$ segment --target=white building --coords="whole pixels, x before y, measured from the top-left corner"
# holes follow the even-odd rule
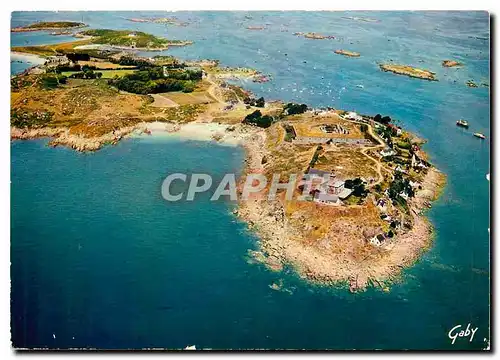
[[[314,197],[314,201],[318,203],[324,204],[326,205],[339,206],[343,204],[339,197],[339,196],[331,194],[326,194],[319,192]]]
[[[362,116],[359,115],[355,112],[348,112],[344,117],[347,119],[356,121],[360,121],[362,120]]]
[[[380,154],[382,157],[386,157],[395,155],[397,153],[394,150],[388,147],[385,148],[385,149],[380,152]]]
[[[369,240],[370,244],[377,246],[381,246],[385,239],[384,235],[380,234],[377,235],[373,237]]]

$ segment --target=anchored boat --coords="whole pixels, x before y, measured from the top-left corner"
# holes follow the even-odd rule
[[[469,125],[467,121],[462,119],[461,119],[456,122],[456,125],[460,127],[469,128]]]
[[[486,136],[480,133],[476,133],[472,134],[476,137],[477,137],[481,139],[485,139],[486,137]]]

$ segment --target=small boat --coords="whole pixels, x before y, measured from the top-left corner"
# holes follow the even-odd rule
[[[359,84],[357,85],[355,86],[362,89],[365,87],[361,84]]]
[[[467,121],[462,119],[461,119],[457,121],[456,124],[458,126],[466,128],[469,128],[469,125]]]
[[[472,134],[476,137],[477,137],[481,139],[485,139],[486,137],[486,136],[480,133],[476,133]]]

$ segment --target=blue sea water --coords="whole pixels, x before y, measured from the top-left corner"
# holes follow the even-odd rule
[[[247,263],[247,249],[255,249],[255,237],[231,215],[232,204],[207,202],[169,204],[161,199],[159,189],[163,176],[178,171],[224,173],[241,169],[242,149],[199,142],[128,140],[93,154],[82,154],[63,148],[47,148],[45,140],[12,142],[12,218],[11,223],[12,341],[16,347],[179,348],[194,344],[199,348],[388,349],[481,349],[489,337],[489,183],[484,176],[490,171],[490,108],[489,87],[467,88],[465,81],[489,82],[489,18],[486,12],[180,12],[173,14],[190,25],[183,27],[128,22],[125,17],[168,16],[168,13],[70,12],[15,12],[12,17],[12,27],[37,21],[66,19],[85,22],[92,27],[140,30],[171,38],[195,40],[194,45],[165,52],[187,59],[215,58],[229,66],[250,66],[272,76],[272,81],[264,84],[243,83],[258,96],[354,110],[363,113],[388,115],[429,142],[424,146],[434,164],[447,175],[448,182],[443,194],[428,213],[435,230],[435,243],[387,294],[373,289],[354,296],[345,290],[317,287],[298,279],[292,270],[276,274],[259,265]],[[434,70],[440,82],[428,82],[380,72],[377,63],[392,61]],[[12,33],[11,45],[40,44],[66,40],[43,33]],[[479,327],[472,343],[460,338],[452,345],[447,333],[454,325]],[[310,40],[293,36],[296,31],[326,33],[337,37],[332,40]],[[360,58],[348,58],[332,53],[340,47],[362,53]],[[440,61],[450,58],[465,63],[463,68],[443,68]],[[290,293],[271,290],[269,285],[282,279]],[[463,117],[472,125],[469,131],[457,128],[454,122]],[[344,16],[378,18],[378,23],[354,21]],[[488,136],[484,142],[471,136],[477,130]],[[265,25],[262,31],[246,30],[248,25]]]

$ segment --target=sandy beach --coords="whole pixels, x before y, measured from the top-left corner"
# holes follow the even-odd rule
[[[45,63],[46,59],[40,56],[32,54],[11,51],[10,55],[11,61],[12,62],[24,62],[30,64],[37,65],[41,65]]]
[[[253,135],[254,131],[252,127],[239,124],[235,125],[222,124],[213,122],[193,122],[185,124],[180,124],[160,122],[139,123],[134,132],[133,136],[148,136],[146,132],[151,132],[151,136],[170,137],[182,140],[211,141],[215,141],[221,145],[232,146],[244,145],[249,137]]]

